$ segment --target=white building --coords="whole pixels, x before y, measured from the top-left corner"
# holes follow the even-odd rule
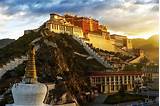
[[[104,93],[113,93],[118,92],[121,88],[123,85],[124,90],[129,91],[133,91],[133,89],[137,86],[142,86],[142,80],[143,82],[142,78],[143,74],[142,72],[122,72],[124,71],[120,72],[102,72],[98,71],[100,72],[91,72],[89,75],[90,81],[92,86],[96,88],[97,88],[98,91]]]
[[[70,35],[75,35],[79,37],[83,37],[83,33],[82,28],[81,28],[77,26],[75,26],[66,21],[65,18],[56,14],[52,15],[54,14],[51,14],[50,18],[51,19],[47,21],[46,24],[46,28],[48,28],[51,32],[60,33],[66,33]]]

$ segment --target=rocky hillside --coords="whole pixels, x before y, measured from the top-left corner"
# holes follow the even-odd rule
[[[24,35],[18,39],[13,42],[9,44],[5,47],[0,49],[0,65],[5,63],[9,61],[9,60],[14,58],[17,57],[24,55],[25,55],[28,49],[28,47],[29,43],[40,36],[40,32],[34,33],[36,32],[31,32],[31,33]]]
[[[52,83],[57,81],[56,76],[61,76],[65,82],[69,92],[75,96],[75,97],[79,97],[80,93],[87,90],[90,87],[89,82],[87,76],[86,76],[88,71],[100,71],[105,70],[105,67],[103,66],[95,60],[93,59],[86,59],[89,55],[82,46],[69,35],[65,34],[61,34],[51,33],[50,31],[50,36],[46,36],[42,35],[43,30],[38,31],[40,32],[31,32],[21,37],[17,40],[5,47],[0,50],[0,59],[1,57],[0,63],[3,64],[9,60],[15,57],[21,56],[22,55],[26,55],[26,53],[29,47],[29,44],[35,39],[41,37],[41,39],[35,44],[39,46],[39,48],[36,52],[36,63],[38,76],[38,80],[45,83],[52,82]],[[8,88],[10,83],[14,83],[15,81],[19,82],[24,74],[25,66],[26,61],[23,64],[19,65],[16,69],[8,71],[2,78],[0,81],[0,88],[1,92],[4,92],[4,88]],[[6,101],[2,101],[6,103],[13,102],[13,100],[7,99]]]
[[[149,59],[154,61],[154,62],[158,63],[159,59],[159,35],[154,35],[152,36],[148,39],[147,40],[143,39],[133,39],[132,41],[134,49],[135,48],[139,48],[143,50],[144,50],[145,53]]]
[[[0,48],[2,48],[16,40],[12,39],[1,39],[0,42]]]

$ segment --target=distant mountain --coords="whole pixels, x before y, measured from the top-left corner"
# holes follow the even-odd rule
[[[148,39],[147,40],[143,39],[132,39],[132,43],[134,48],[139,48],[143,50],[144,50],[144,51],[146,55],[149,59],[154,61],[154,62],[158,63],[159,59],[159,35],[154,35],[152,36]]]
[[[11,43],[15,41],[14,39],[0,39],[0,48],[2,48]]]
[[[150,42],[148,43],[151,44],[155,47],[159,47],[159,36],[158,35],[154,35],[152,36],[146,41]]]

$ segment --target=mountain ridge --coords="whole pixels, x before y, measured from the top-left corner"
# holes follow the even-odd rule
[[[154,35],[149,38],[147,39],[138,38],[136,39],[131,39],[133,47],[134,48],[138,48],[144,50],[145,55],[152,61],[156,63],[160,62],[159,61],[159,35]]]

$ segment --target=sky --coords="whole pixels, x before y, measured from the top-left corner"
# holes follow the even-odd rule
[[[11,38],[16,39],[21,36],[23,35],[24,30],[37,28],[41,25],[47,20],[49,19],[49,14],[54,12],[58,13],[62,15],[65,13],[69,13],[71,14],[92,17],[98,20],[102,24],[107,25],[108,29],[111,34],[119,34],[128,36],[130,38],[147,38],[154,34],[158,34],[159,12],[159,0],[0,0],[0,39],[5,38]]]

